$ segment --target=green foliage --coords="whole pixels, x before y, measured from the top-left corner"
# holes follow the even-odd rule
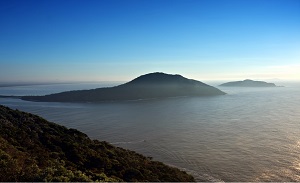
[[[170,167],[134,152],[110,145],[109,143],[89,139],[87,135],[75,129],[68,129],[62,126],[47,121],[38,116],[16,110],[12,110],[6,107],[0,105],[0,181],[4,182],[27,181],[67,182],[77,182],[100,181],[104,182],[115,181],[170,181],[194,181],[193,177],[178,169]]]

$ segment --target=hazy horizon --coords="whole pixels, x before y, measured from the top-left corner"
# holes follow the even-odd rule
[[[2,83],[2,85],[8,84],[15,85],[13,84],[19,85],[17,84],[32,85],[39,85],[58,84],[66,84],[95,83],[115,83],[120,84],[128,82],[142,75],[136,75],[138,76],[136,76],[131,78],[127,80],[123,79],[124,80],[51,80],[39,81],[29,80],[23,81],[25,80],[5,81],[0,81],[0,87]],[[181,76],[188,78],[186,79],[192,79],[197,80],[203,82],[209,82],[207,83],[214,82],[221,82],[240,81],[249,79],[251,80],[258,81],[275,82],[273,83],[280,82],[278,83],[285,82],[300,82],[300,79],[289,79],[269,78],[264,79],[260,78],[250,78],[230,79],[221,79],[223,78],[217,79],[202,79],[187,77],[184,75]],[[168,74],[179,74],[180,76],[180,73],[165,73]],[[150,74],[148,73],[141,74],[143,75],[146,74]],[[150,72],[150,73],[154,73],[155,72]]]
[[[47,82],[98,81],[127,81],[144,74],[157,71],[173,74],[179,74],[186,77],[203,81],[208,80],[236,80],[251,79],[268,80],[275,78],[282,80],[300,80],[300,17],[300,0],[248,0],[242,1],[230,0],[226,1],[218,0],[192,0],[188,1],[178,0],[118,0],[84,1],[80,0],[66,1],[53,0],[47,1],[28,0],[0,1],[1,28],[0,33],[0,82]]]

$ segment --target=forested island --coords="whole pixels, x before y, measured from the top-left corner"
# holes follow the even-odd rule
[[[13,110],[7,107],[0,105],[0,182],[18,182],[23,181],[30,182],[34,181],[61,182],[69,181],[74,182],[99,181],[135,181],[144,182],[148,181],[153,182],[163,181],[172,182],[178,182],[194,181],[193,177],[185,172],[173,167],[168,166],[156,161],[152,161],[150,157],[145,157],[135,152],[118,147],[113,146],[106,142],[96,140],[92,140],[85,134],[75,129],[67,129],[66,127],[55,124],[35,115],[17,110]]]
[[[166,98],[170,97],[191,96],[209,96],[222,95],[227,94],[216,88],[196,80],[188,79],[180,75],[174,75],[162,73],[151,73],[149,74],[143,75],[131,81],[121,85],[113,87],[101,88],[86,90],[70,91],[59,93],[42,96],[27,96],[21,97],[21,99],[30,101],[51,102],[91,102],[114,101],[146,99]]]
[[[269,83],[262,81],[256,81],[248,79],[241,81],[237,81],[224,83],[218,86],[238,87],[275,87],[277,86],[273,83]]]

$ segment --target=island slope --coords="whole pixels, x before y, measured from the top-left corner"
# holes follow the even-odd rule
[[[135,181],[144,182],[148,181],[152,182],[163,181],[171,182],[178,181],[195,181],[192,176],[176,168],[170,167],[159,162],[155,161],[134,152],[110,145],[109,143],[92,140],[85,134],[74,129],[70,129],[47,121],[38,116],[32,114],[10,109],[0,105],[0,182],[33,182],[38,181],[63,182],[68,181],[75,182],[98,181]]]
[[[241,81],[237,81],[224,83],[218,86],[238,87],[275,87],[277,86],[273,83],[269,83],[262,81],[256,81],[248,79]]]
[[[162,73],[152,73],[143,75],[127,83],[118,86],[107,88],[100,88],[89,90],[70,91],[42,96],[25,96],[21,98],[24,100],[34,101],[51,102],[94,102],[109,101],[132,100],[143,99],[164,98],[168,97],[191,96],[207,96],[222,95],[226,94],[218,89],[196,80],[188,79],[180,75],[173,75]]]

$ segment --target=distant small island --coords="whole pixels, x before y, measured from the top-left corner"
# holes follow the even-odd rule
[[[256,81],[248,79],[241,81],[237,81],[224,83],[218,86],[236,87],[278,87],[273,83],[269,83],[262,81]]]
[[[30,101],[51,102],[94,102],[111,101],[132,100],[147,99],[166,98],[170,97],[191,96],[209,96],[222,95],[227,94],[216,88],[196,80],[188,79],[180,75],[174,75],[155,72],[157,73],[152,73],[141,76],[131,81],[121,85],[113,87],[92,89],[90,90],[85,90],[71,91],[53,94],[42,96],[27,96],[21,97],[21,99]]]

